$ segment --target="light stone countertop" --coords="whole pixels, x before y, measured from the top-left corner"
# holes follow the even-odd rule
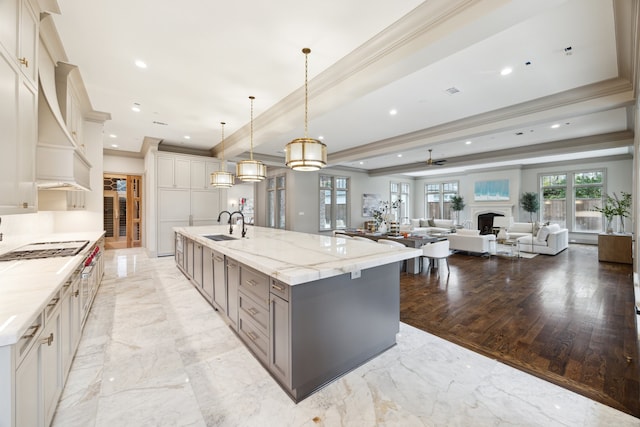
[[[175,231],[268,275],[290,285],[296,285],[417,257],[422,255],[422,250],[411,248],[400,248],[392,246],[343,238],[252,226],[247,226],[246,238],[240,238],[241,226],[236,227],[232,235],[237,240],[213,241],[202,236],[220,234],[229,235],[229,225],[216,226],[174,227]]]
[[[84,260],[93,244],[103,236],[104,232],[99,232],[61,233],[49,234],[41,236],[22,237],[4,242],[0,249],[0,254],[8,252],[26,244],[40,242],[52,242],[78,240],[89,240],[89,244],[77,255],[72,257],[58,257],[42,259],[11,261],[0,261],[0,346],[15,344],[68,278]]]

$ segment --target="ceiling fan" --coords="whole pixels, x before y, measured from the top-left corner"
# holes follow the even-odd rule
[[[432,165],[440,166],[442,165],[447,161],[443,159],[439,160],[433,160],[432,157],[432,149],[428,149],[429,153],[429,158],[426,163],[427,163],[427,166],[434,166]]]

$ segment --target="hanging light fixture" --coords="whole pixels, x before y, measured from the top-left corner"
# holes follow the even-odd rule
[[[260,161],[253,160],[253,102],[256,97],[250,96],[251,104],[250,140],[250,160],[245,160],[239,161],[236,165],[236,174],[239,179],[246,182],[259,182],[266,178],[266,166]]]
[[[305,94],[304,137],[295,139],[288,143],[285,148],[286,160],[286,165],[294,170],[303,171],[313,171],[318,170],[326,166],[327,162],[327,156],[326,145],[320,141],[308,137],[308,54],[312,51],[308,48],[303,48],[301,52],[305,54]]]
[[[220,170],[214,172],[210,174],[210,185],[217,188],[228,188],[232,187],[234,182],[234,177],[232,173],[227,172],[226,163],[224,156],[224,128],[225,122],[221,122],[222,130],[222,142],[221,159]]]

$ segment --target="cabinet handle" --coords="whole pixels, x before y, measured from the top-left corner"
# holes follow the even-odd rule
[[[73,297],[78,297],[79,295],[79,290],[76,290],[73,295],[75,296]]]
[[[72,285],[70,284],[73,282],[69,281],[67,282],[63,285],[64,290],[65,289],[67,288]]]
[[[254,315],[258,314],[258,310],[257,310],[253,307],[250,308],[246,310],[253,316],[256,316]]]
[[[284,292],[285,289],[284,286],[274,283],[272,283],[271,288],[281,292]]]
[[[258,338],[258,337],[255,333],[248,331],[244,331],[245,335],[247,335],[250,340],[255,342]]]
[[[49,337],[43,338],[40,340],[41,345],[46,343],[50,347],[54,340],[54,336],[53,333],[50,333]]]
[[[29,339],[35,337],[38,330],[39,330],[40,326],[41,325],[34,325],[36,326],[32,326],[27,330],[31,332],[27,335],[23,335],[22,338],[23,339]]]
[[[54,298],[54,300],[53,298],[49,304],[47,304],[47,307],[55,307],[59,300],[59,298]]]
[[[258,283],[253,280],[247,280],[246,283],[247,284],[253,287],[255,287],[257,284]]]
[[[23,58],[19,58],[19,63],[23,65],[27,68],[29,67],[29,63],[27,58],[25,57],[21,57]]]
[[[224,261],[224,258],[216,256],[214,256],[214,260],[220,262]]]

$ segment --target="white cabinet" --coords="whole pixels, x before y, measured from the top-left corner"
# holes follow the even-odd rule
[[[218,170],[218,162],[211,160],[192,160],[190,165],[191,169],[191,174],[190,187],[191,189],[214,190],[214,187],[211,187],[210,182],[210,177],[211,173]]]
[[[82,210],[86,209],[86,191],[66,191],[67,205],[67,210]]]
[[[40,370],[40,348],[37,344],[26,356],[16,370],[15,383],[15,426],[38,426],[42,425],[41,417],[43,416],[43,412],[37,409],[42,406],[42,394],[39,386]]]
[[[3,135],[2,154],[0,158],[0,214],[23,213],[34,212],[36,208],[35,163],[36,129],[36,118],[37,94],[15,68],[15,64],[0,51],[0,97],[4,100],[0,105],[0,125]]]
[[[18,35],[19,45],[19,49],[17,59],[23,74],[34,87],[37,86],[37,61],[39,22],[38,15],[27,0],[22,0],[20,8],[20,22]]]
[[[177,188],[190,189],[190,160],[171,156],[158,156],[157,161],[157,186],[160,188]]]
[[[161,256],[174,254],[175,249],[173,244],[175,244],[173,227],[185,227],[190,225],[190,191],[186,190],[159,188],[157,195],[157,229],[158,233],[157,238],[157,254]]]

